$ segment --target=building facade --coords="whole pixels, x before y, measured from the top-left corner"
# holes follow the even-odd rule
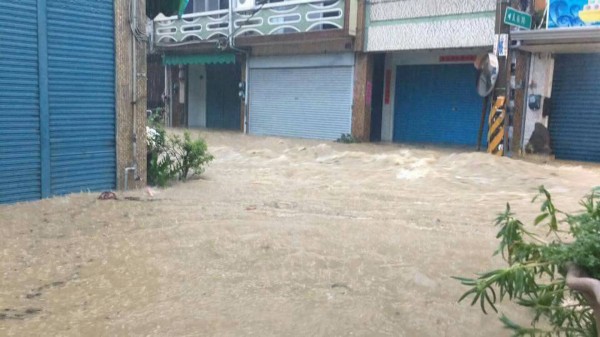
[[[473,63],[477,55],[491,51],[494,39],[496,0],[477,0],[442,2],[431,0],[388,1],[383,0],[368,1],[365,51],[372,55],[379,55],[374,67],[373,82],[374,91],[372,118],[374,128],[380,126],[380,135],[371,138],[395,142],[474,146],[477,141],[478,130],[481,122],[482,98],[478,96],[475,87],[477,73]]]
[[[166,77],[165,96],[170,98],[171,125],[237,130],[259,135],[282,136],[323,139],[334,139],[352,131],[353,96],[358,9],[356,0],[318,0],[272,1],[253,3],[230,1],[191,1],[182,18],[158,16],[154,21],[154,46],[156,51],[164,55],[163,61]]]
[[[597,129],[600,125],[600,109],[597,104],[598,80],[600,73],[600,2],[584,0],[549,0],[538,2],[537,14],[540,19],[532,30],[515,31],[510,34],[518,49],[530,56],[528,76],[526,83],[526,99],[523,105],[516,108],[524,110],[523,137],[521,144],[524,153],[535,153],[550,154],[557,159],[583,161],[600,162],[600,133]]]
[[[594,0],[549,0],[511,1],[510,6],[533,15],[532,29],[506,28],[496,0],[471,0],[442,2],[431,0],[371,0],[363,2],[311,0],[257,3],[242,8],[237,2],[192,1],[184,17],[159,17],[154,20],[155,49],[164,55],[166,86],[165,96],[171,98],[173,125],[236,129],[254,134],[326,139],[333,139],[344,133],[351,133],[360,140],[451,145],[475,148],[481,127],[485,149],[490,104],[476,93],[477,71],[473,64],[477,56],[495,51],[496,31],[504,29],[509,33],[511,72],[503,89],[507,95],[506,154],[515,155],[541,151],[562,159],[600,161],[594,124],[597,116],[594,101],[600,43],[598,2]],[[534,150],[531,136],[548,140]],[[535,134],[536,130],[546,131],[546,135]]]

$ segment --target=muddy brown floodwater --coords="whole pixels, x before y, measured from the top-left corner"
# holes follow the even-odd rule
[[[541,183],[553,192],[557,203],[565,211],[577,211],[577,200],[600,182],[600,168],[566,163],[537,164],[476,153],[391,145],[347,145],[324,142],[243,136],[239,134],[201,131],[216,158],[203,177],[159,191],[151,198],[140,190],[129,194],[142,200],[97,200],[98,194],[82,194],[29,203],[0,206],[0,336],[418,336],[508,336],[494,315],[484,316],[477,307],[455,303],[465,289],[449,277],[501,266],[502,260],[490,257],[497,244],[492,220],[508,201],[522,218],[530,222],[540,206],[529,203]],[[506,306],[500,308],[520,321],[526,321],[527,315]]]

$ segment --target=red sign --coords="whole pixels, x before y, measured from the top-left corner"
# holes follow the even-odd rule
[[[443,63],[456,62],[474,62],[476,59],[476,55],[443,55],[445,56],[440,56],[439,61],[439,62]]]
[[[385,88],[384,101],[386,105],[389,105],[390,103],[390,99],[391,81],[392,73],[390,69],[388,69],[387,71],[386,69],[385,80]]]

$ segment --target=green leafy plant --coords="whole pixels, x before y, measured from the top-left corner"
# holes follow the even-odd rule
[[[166,186],[170,180],[171,180],[176,176],[172,173],[171,166],[173,163],[169,156],[165,156],[161,158],[155,154],[149,156],[147,173],[148,177],[148,182],[150,185],[154,185],[162,187]]]
[[[168,150],[166,132],[160,124],[154,124],[153,127],[146,127],[147,139],[147,178],[148,184],[155,186],[156,185],[162,187],[166,186],[169,181],[175,177],[172,169],[173,161],[170,156]]]
[[[147,119],[148,125],[149,125],[154,128],[155,127],[163,127],[164,115],[165,112],[163,108],[157,108],[152,110],[148,110],[149,114],[148,116],[147,114]]]
[[[173,174],[176,174],[179,180],[186,181],[191,171],[194,175],[198,175],[204,172],[205,166],[215,158],[207,151],[207,146],[204,140],[200,138],[192,140],[189,132],[185,131],[183,138],[176,135],[173,135],[169,140],[169,154],[173,161],[172,170]]]
[[[342,134],[336,141],[336,142],[341,143],[351,144],[352,143],[359,143],[359,142],[355,137],[350,134]]]
[[[151,123],[152,127],[146,127],[148,148],[147,157],[147,178],[148,184],[156,186],[164,187],[172,180],[176,178],[183,181],[187,180],[191,173],[198,175],[203,173],[206,165],[215,158],[207,151],[207,146],[204,140],[200,138],[193,141],[188,131],[184,132],[183,138],[176,135],[168,136],[164,128],[158,123]]]
[[[469,288],[458,301],[471,298],[471,305],[479,304],[482,311],[487,314],[490,308],[497,313],[496,304],[505,299],[532,310],[533,316],[529,327],[523,327],[509,319],[505,314],[499,318],[514,336],[598,336],[600,320],[600,190],[596,189],[581,202],[585,212],[575,215],[567,214],[557,209],[549,192],[542,186],[537,197],[542,197],[541,214],[534,220],[534,226],[542,225],[547,228],[546,236],[542,237],[527,229],[525,225],[513,215],[508,204],[504,213],[498,216],[496,224],[500,229],[496,237],[501,241],[495,254],[501,254],[508,267],[479,274],[477,278],[453,277]]]

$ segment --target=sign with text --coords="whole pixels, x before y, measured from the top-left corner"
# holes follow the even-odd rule
[[[525,29],[531,29],[532,23],[532,17],[529,13],[522,12],[510,7],[509,6],[506,10],[504,18],[504,23],[508,25],[517,27]]]
[[[508,54],[508,47],[509,41],[508,34],[496,34],[494,37],[493,54],[499,57],[506,57]]]
[[[471,63],[475,61],[476,57],[476,55],[443,55],[439,57],[439,62],[442,63]]]

